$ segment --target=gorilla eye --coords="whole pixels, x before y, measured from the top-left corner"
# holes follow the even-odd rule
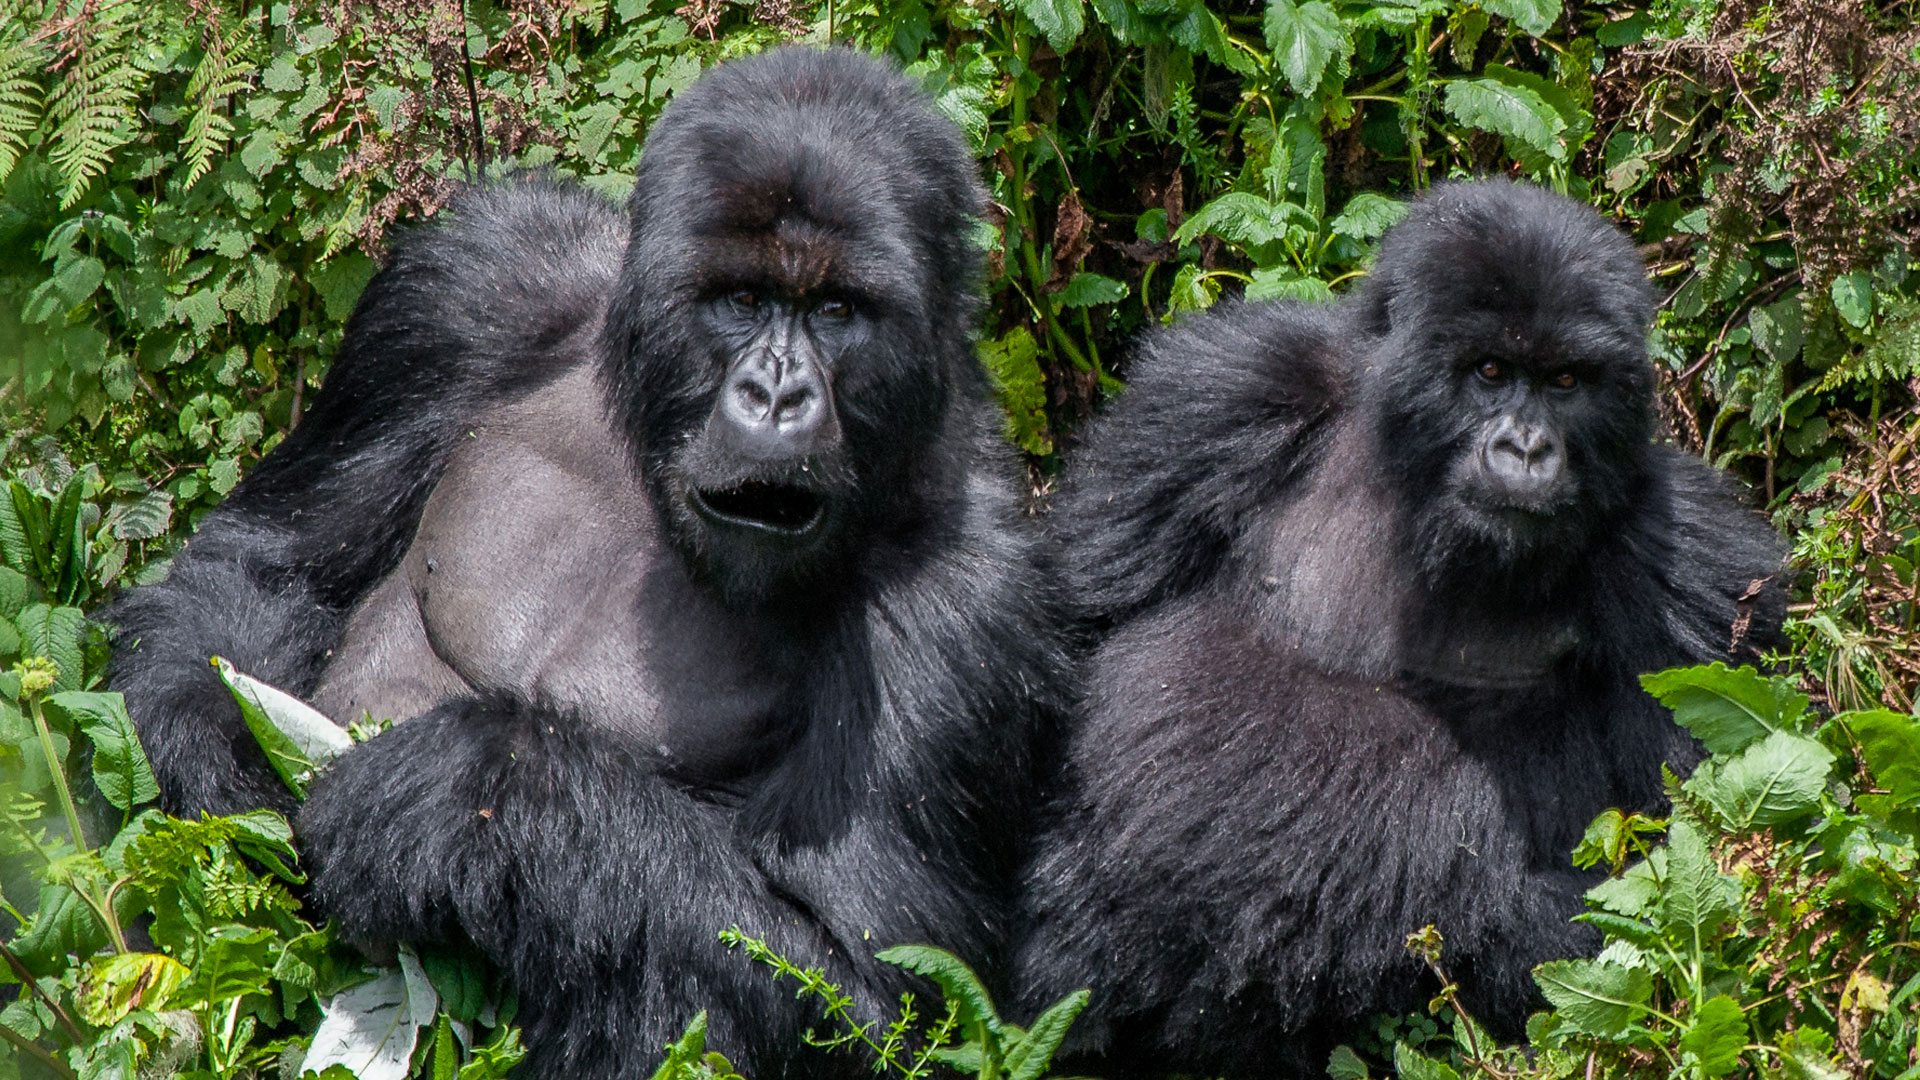
[[[849,318],[853,313],[852,305],[845,300],[837,299],[829,299],[821,302],[814,308],[814,314],[828,319],[839,320]]]
[[[1551,377],[1550,384],[1557,389],[1570,390],[1575,388],[1579,382],[1577,377],[1572,371],[1562,371]]]
[[[1507,373],[1504,367],[1498,361],[1487,360],[1482,362],[1476,370],[1477,375],[1483,380],[1490,383],[1500,383],[1507,380]]]
[[[751,290],[745,289],[739,289],[731,293],[728,298],[730,303],[737,307],[750,310],[757,308],[760,302],[759,296]]]

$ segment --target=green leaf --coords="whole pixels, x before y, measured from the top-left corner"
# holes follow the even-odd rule
[[[1057,295],[1056,300],[1061,307],[1086,307],[1120,302],[1128,296],[1129,288],[1125,283],[1099,274],[1084,271],[1075,273]]]
[[[1493,79],[1452,80],[1446,84],[1442,107],[1463,124],[1507,137],[1557,162],[1565,159],[1566,147],[1560,138],[1567,126],[1557,111],[1534,90]]]
[[[1836,276],[1830,287],[1830,294],[1836,310],[1845,321],[1856,328],[1865,329],[1871,321],[1874,303],[1874,294],[1870,275],[1860,270]]]
[[[1175,233],[1175,243],[1183,245],[1208,232],[1241,246],[1256,246],[1272,242],[1285,234],[1289,208],[1248,192],[1228,192],[1209,202],[1185,221]]]
[[[1608,1038],[1618,1037],[1643,1010],[1652,993],[1652,977],[1647,971],[1595,960],[1561,960],[1539,965],[1532,973],[1543,994],[1558,1011],[1560,1018],[1582,1033]]]
[[[1684,818],[1676,818],[1669,830],[1666,889],[1661,908],[1667,931],[1688,948],[1690,957],[1700,957],[1704,952],[1705,944],[1719,927],[1734,911],[1739,899],[1738,884],[1720,871],[1713,858],[1707,837],[1698,825]]]
[[[1780,1076],[1785,1080],[1847,1080],[1853,1073],[1835,1063],[1833,1038],[1829,1033],[1810,1026],[1804,1026],[1781,1036],[1778,1040]]]
[[[162,1010],[191,973],[187,967],[171,957],[155,953],[121,953],[95,959],[88,965],[76,998],[82,1017],[90,1023],[102,1027],[111,1027],[136,1008],[156,1012]]]
[[[421,954],[422,966],[448,1015],[464,1023],[475,1023],[486,1004],[486,973],[479,961],[464,952],[453,949],[432,949]]]
[[[23,574],[7,566],[0,566],[0,620],[12,622],[35,596],[36,590],[32,581]],[[0,508],[0,516],[7,512],[5,508]]]
[[[1402,1042],[1396,1042],[1394,1049],[1394,1064],[1396,1076],[1401,1080],[1460,1080],[1457,1071],[1444,1063],[1421,1054]]]
[[[335,255],[310,275],[310,284],[322,298],[328,319],[344,321],[351,312],[364,288],[378,268],[374,261],[356,249]]]
[[[1800,299],[1795,295],[1768,305],[1751,309],[1748,320],[1754,342],[1775,363],[1786,364],[1798,356],[1804,342],[1804,315]]]
[[[1747,1024],[1739,1003],[1724,995],[1716,995],[1700,1006],[1681,1039],[1681,1049],[1694,1057],[1701,1071],[1709,1078],[1727,1074],[1739,1065],[1741,1053],[1747,1042]]]
[[[1389,228],[1405,217],[1408,209],[1406,203],[1373,193],[1361,193],[1351,198],[1339,214],[1328,225],[1334,233],[1357,240],[1371,240],[1379,238]]]
[[[1311,97],[1319,87],[1335,54],[1346,56],[1352,53],[1353,42],[1339,16],[1330,5],[1322,0],[1309,0],[1297,4],[1292,0],[1269,0],[1264,23],[1266,40],[1278,65],[1296,94]]]
[[[1920,805],[1920,717],[1909,716],[1882,709],[1845,713],[1838,718],[1859,744],[1861,754],[1877,783],[1888,790],[1891,797],[1902,806]]]
[[[1479,0],[1486,11],[1509,19],[1529,34],[1536,37],[1544,35],[1559,17],[1563,6],[1561,0]]]
[[[1010,6],[1023,15],[1043,34],[1056,52],[1065,53],[1084,30],[1084,0],[1011,0]]]
[[[222,657],[213,657],[212,664],[240,708],[245,723],[266,754],[270,765],[296,796],[305,798],[305,787],[316,768],[351,747],[352,741],[345,730],[301,700],[241,673]]]
[[[111,528],[112,536],[122,540],[139,540],[154,539],[165,536],[171,525],[173,514],[173,496],[162,489],[152,489],[139,498],[125,504],[114,519]]]
[[[1329,1080],[1371,1080],[1370,1072],[1366,1064],[1354,1050],[1346,1045],[1336,1046],[1330,1055],[1326,1070]]]
[[[983,983],[966,963],[947,951],[932,946],[904,945],[881,950],[875,957],[881,961],[927,978],[940,988],[948,1005],[954,1008],[961,1025],[983,1023],[989,1031],[998,1033],[1005,1027]]]
[[[1010,1080],[1040,1080],[1073,1023],[1091,999],[1091,991],[1083,989],[1067,995],[1041,1013],[1014,1047],[1007,1051],[1004,1064]]]
[[[1247,300],[1287,300],[1314,303],[1330,302],[1335,297],[1329,287],[1317,278],[1304,277],[1291,268],[1274,267],[1255,270],[1244,294]]]
[[[118,810],[128,811],[138,804],[156,801],[160,794],[156,780],[120,693],[70,691],[52,695],[46,702],[49,709],[57,710],[86,735],[93,747],[91,768],[95,783],[102,796]]]
[[[1730,758],[1714,758],[1702,764],[1685,788],[1711,805],[1732,831],[1741,832],[1757,826],[1785,823],[1817,812],[1835,756],[1814,739],[1777,731]]]
[[[79,609],[65,606],[56,607],[40,603],[27,606],[14,620],[22,641],[23,652],[27,655],[44,656],[54,661],[59,670],[54,686],[54,691],[77,690],[84,684],[84,649],[85,617]]]
[[[982,343],[980,354],[1002,404],[1006,420],[1006,438],[1026,452],[1038,456],[1050,454],[1053,449],[1046,412],[1046,377],[1039,364],[1037,343],[1026,328],[1017,326],[999,339]]]
[[[1669,670],[1640,677],[1641,686],[1674,712],[1676,722],[1691,732],[1712,754],[1732,754],[1772,732],[1790,731],[1809,706],[1808,698],[1794,689],[1785,679],[1763,677],[1748,665],[1733,670],[1717,661],[1709,665]]]
[[[1639,918],[1650,915],[1658,909],[1662,893],[1661,881],[1664,874],[1667,851],[1656,848],[1649,857],[1628,867],[1624,873],[1601,882],[1587,891],[1586,899],[1606,911],[1630,918]]]
[[[63,258],[53,275],[30,292],[21,311],[22,320],[29,323],[48,323],[64,318],[67,313],[91,297],[105,280],[105,266],[99,259],[87,256]]]

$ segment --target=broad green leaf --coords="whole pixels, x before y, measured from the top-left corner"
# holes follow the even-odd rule
[[[1861,754],[1874,778],[1902,806],[1920,805],[1920,717],[1904,715],[1883,709],[1845,713],[1839,719],[1859,743]]]
[[[1125,299],[1129,293],[1129,287],[1123,282],[1094,273],[1082,271],[1074,274],[1055,298],[1061,307],[1082,307],[1115,303]]]
[[[364,288],[377,269],[377,265],[363,253],[353,250],[335,255],[310,275],[309,282],[322,299],[328,319],[343,320],[350,314]]]
[[[1567,127],[1557,111],[1533,90],[1492,79],[1458,79],[1447,83],[1442,103],[1446,111],[1463,124],[1510,138],[1556,161],[1565,160],[1566,148],[1560,137]]]
[[[117,809],[128,811],[137,805],[157,800],[161,792],[120,693],[70,691],[52,695],[46,702],[48,708],[60,711],[87,737],[93,748],[91,767],[94,781],[102,796]]]
[[[1830,295],[1836,310],[1845,321],[1856,328],[1863,329],[1869,325],[1873,314],[1874,296],[1871,275],[1862,271],[1854,271],[1837,276],[1830,286]]]
[[[1190,0],[1175,9],[1184,11],[1182,16],[1166,28],[1173,41],[1190,52],[1203,55],[1240,76],[1255,73],[1255,65],[1246,53],[1232,45],[1220,20],[1206,5],[1198,0]]]
[[[1084,0],[1010,0],[1010,5],[1034,24],[1056,52],[1065,53],[1084,30]]]
[[[1780,364],[1788,363],[1799,355],[1804,341],[1804,315],[1799,296],[1795,295],[1774,303],[1751,309],[1748,321],[1754,342],[1770,359]]]
[[[32,581],[23,574],[7,566],[0,566],[0,619],[9,622],[17,617],[35,595],[35,587]],[[0,508],[0,513],[6,512]]]
[[[1779,824],[1817,812],[1835,756],[1819,743],[1807,737],[1777,731],[1730,758],[1712,758],[1701,766],[1685,787],[1712,806],[1732,831],[1744,831],[1755,826]]]
[[[1486,11],[1508,18],[1529,34],[1538,37],[1545,34],[1559,17],[1563,8],[1562,0],[1480,0],[1480,4]]]
[[[1317,278],[1303,277],[1290,268],[1276,268],[1255,269],[1243,296],[1249,300],[1291,300],[1314,303],[1330,302],[1335,297],[1329,287]]]
[[[704,1057],[706,1036],[708,1025],[708,1014],[703,1010],[695,1015],[678,1039],[668,1045],[665,1059],[653,1074],[651,1080],[680,1080]]]
[[[1256,246],[1272,242],[1285,234],[1289,210],[1248,192],[1228,192],[1209,202],[1185,221],[1175,233],[1175,243],[1185,245],[1203,234],[1210,233],[1241,246]]]
[[[1370,1072],[1364,1060],[1350,1047],[1343,1045],[1336,1047],[1330,1055],[1326,1069],[1329,1080],[1370,1080]]]
[[[385,970],[379,977],[334,995],[322,1008],[324,1017],[301,1064],[301,1070],[323,1071],[333,1065],[345,1066],[360,1080],[404,1080],[421,1029],[433,1024],[438,998],[411,950],[403,947],[398,958],[398,968]]]
[[[270,765],[295,795],[304,798],[305,787],[315,770],[353,745],[346,731],[301,700],[241,673],[222,657],[213,657],[212,664],[239,707],[246,724],[267,755]]]
[[[1456,1070],[1442,1062],[1424,1055],[1413,1049],[1403,1042],[1396,1042],[1394,1049],[1394,1065],[1396,1077],[1400,1080],[1461,1080]]]
[[[1004,1064],[1010,1080],[1040,1080],[1074,1021],[1092,999],[1090,991],[1083,989],[1074,992],[1056,1002],[1039,1015],[1016,1045],[1008,1051]]]
[[[1834,1060],[1834,1044],[1831,1034],[1811,1026],[1803,1026],[1780,1036],[1777,1042],[1779,1054],[1779,1075],[1785,1080],[1848,1080],[1853,1074]]]
[[[1005,1027],[987,990],[974,971],[963,961],[949,952],[932,946],[906,945],[883,949],[875,957],[883,962],[927,978],[940,988],[949,1006],[954,1008],[961,1024],[983,1023],[990,1031],[999,1032]]]
[[[1341,212],[1328,225],[1334,233],[1358,240],[1371,240],[1379,238],[1389,228],[1406,216],[1407,203],[1372,193],[1361,193],[1351,198]]]
[[[1724,995],[1715,995],[1699,1007],[1681,1040],[1682,1050],[1693,1055],[1701,1071],[1709,1078],[1727,1074],[1739,1065],[1741,1053],[1747,1042],[1747,1024],[1739,1003]]]
[[[1181,264],[1170,289],[1166,322],[1183,312],[1208,309],[1215,301],[1219,293],[1219,285],[1196,263]]]
[[[1652,993],[1652,977],[1647,971],[1594,960],[1561,960],[1540,965],[1534,969],[1533,976],[1546,998],[1558,1011],[1561,1018],[1581,1033],[1608,1038],[1618,1037],[1643,1010]]]
[[[422,966],[440,999],[445,1012],[454,1019],[468,1024],[476,1021],[486,1004],[486,973],[480,962],[460,949],[429,949],[421,954]]]
[[[172,524],[173,496],[162,489],[153,489],[125,505],[113,522],[111,530],[115,539],[130,540],[154,539],[165,535]]]
[[[1691,732],[1711,753],[1722,755],[1735,753],[1772,732],[1792,730],[1808,706],[1808,699],[1783,679],[1768,679],[1747,665],[1734,670],[1717,661],[1710,665],[1673,669],[1640,677],[1641,686],[1674,712],[1676,722]]]
[[[110,1028],[135,1008],[156,1012],[162,1010],[190,973],[188,968],[173,958],[161,954],[135,952],[114,954],[96,959],[87,965],[77,996],[80,1013],[90,1024]]]
[[[1269,0],[1264,25],[1266,40],[1278,65],[1296,94],[1308,98],[1317,91],[1335,55],[1351,55],[1353,43],[1338,14],[1323,0],[1307,0],[1298,4],[1291,0]]]
[[[54,685],[54,691],[77,690],[83,685],[85,616],[78,608],[37,603],[24,608],[14,621],[21,638],[23,652],[27,655],[43,656],[53,660],[59,670]]]
[[[1733,912],[1739,900],[1738,884],[1720,871],[1712,855],[1708,839],[1699,826],[1684,818],[1676,818],[1669,830],[1666,889],[1662,899],[1661,911],[1668,933],[1696,957],[1702,954],[1706,942]]]

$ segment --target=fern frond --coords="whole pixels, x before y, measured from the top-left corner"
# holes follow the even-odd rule
[[[216,155],[228,146],[234,129],[226,110],[229,97],[248,88],[257,68],[246,53],[245,38],[239,46],[231,46],[220,24],[212,23],[205,32],[202,56],[186,87],[186,98],[194,106],[186,127],[185,180],[189,186],[210,171]]]
[[[43,113],[44,93],[38,78],[45,71],[46,51],[32,30],[25,2],[0,3],[0,76],[0,182],[4,182],[37,130]]]
[[[56,79],[46,109],[53,126],[48,159],[60,172],[66,184],[61,208],[70,208],[82,198],[91,182],[106,171],[114,152],[137,134],[135,107],[152,75],[134,60],[140,40],[137,10],[141,5],[108,5],[73,33],[67,63]]]
[[[1871,342],[1827,371],[1818,388],[1822,393],[1852,383],[1868,384],[1895,383],[1920,376],[1920,301],[1900,300],[1890,305]]]

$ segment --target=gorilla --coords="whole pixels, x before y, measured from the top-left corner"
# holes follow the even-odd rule
[[[1593,880],[1568,859],[1591,817],[1613,805],[1650,810],[1662,803],[1661,764],[1691,765],[1699,751],[1636,681],[1636,673],[1744,654],[1778,638],[1782,544],[1707,465],[1653,442],[1649,285],[1633,245],[1590,209],[1533,187],[1497,181],[1440,186],[1415,202],[1357,293],[1332,305],[1249,302],[1190,319],[1142,346],[1130,388],[1092,429],[1055,514],[1075,618],[1097,641],[1087,661],[1083,708],[1028,878],[1016,977],[1037,1002],[1082,985],[1096,995],[1076,1037],[1114,1075],[1322,1075],[1330,1047],[1373,1013],[1415,1009],[1434,992],[1402,945],[1407,934],[1435,923],[1466,1007],[1510,1036],[1536,1001],[1529,970],[1545,959],[1591,953],[1599,936],[1572,918]]]
[[[579,188],[532,178],[471,192],[444,219],[406,238],[360,300],[334,368],[308,416],[202,524],[161,584],[132,591],[110,612],[123,642],[116,673],[174,812],[293,809],[206,661],[211,654],[313,701],[333,719],[399,718],[320,775],[296,820],[317,901],[347,940],[375,950],[400,942],[471,946],[496,964],[517,996],[532,1076],[640,1076],[698,1009],[710,1011],[712,1044],[757,1078],[846,1072],[802,1051],[813,1007],[716,940],[734,922],[883,1009],[904,985],[870,954],[887,943],[930,942],[990,965],[1002,941],[1037,740],[1064,667],[1017,481],[973,342],[983,255],[971,238],[984,198],[960,135],[903,76],[857,53],[793,48],[728,63],[683,93],[656,121],[626,215]]]

